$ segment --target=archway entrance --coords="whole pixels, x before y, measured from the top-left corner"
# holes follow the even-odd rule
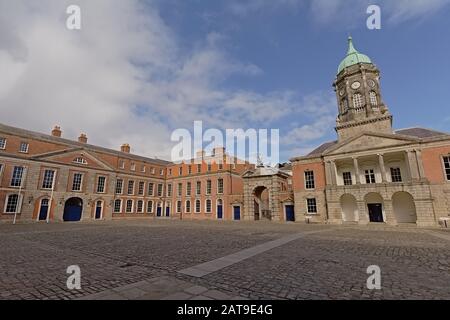
[[[47,198],[43,199],[42,199],[40,203],[39,220],[40,221],[46,221],[48,217],[49,211],[49,199],[45,199]]]
[[[365,196],[365,200],[367,205],[369,216],[369,221],[371,222],[378,223],[382,223],[385,221],[383,213],[384,208],[383,207],[383,199],[380,194],[376,193],[370,193]]]
[[[262,186],[260,187],[255,188],[254,193],[254,218],[256,221],[261,220],[272,220],[272,214],[270,209],[270,205],[269,192],[267,188]]]
[[[102,219],[103,213],[103,203],[102,201],[98,201],[96,202],[95,219],[98,220]]]
[[[356,199],[353,195],[347,194],[346,194],[342,196],[340,201],[342,213],[342,218],[343,222],[358,222],[359,220],[359,214]]]
[[[406,192],[398,192],[394,194],[392,199],[393,203],[393,207],[394,213],[397,223],[417,223],[417,215],[414,200],[412,195]]]
[[[71,198],[66,201],[64,209],[63,220],[66,222],[77,222],[81,220],[83,207],[83,200],[79,198]]]

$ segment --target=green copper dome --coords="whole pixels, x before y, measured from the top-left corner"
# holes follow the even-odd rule
[[[360,53],[354,48],[352,37],[348,37],[349,46],[347,54],[347,55],[344,60],[340,63],[338,71],[338,74],[346,68],[360,63],[372,63],[371,59],[366,55]]]

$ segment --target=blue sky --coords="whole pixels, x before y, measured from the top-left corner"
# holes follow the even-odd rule
[[[422,126],[450,132],[450,109],[447,102],[450,97],[450,37],[449,0],[419,0],[377,1],[382,10],[382,30],[371,31],[366,28],[366,7],[374,2],[362,0],[226,0],[182,0],[77,1],[82,10],[83,28],[78,34],[63,29],[65,7],[75,1],[42,0],[40,9],[32,0],[0,1],[0,67],[5,71],[0,78],[0,103],[3,122],[18,126],[46,132],[55,124],[62,125],[65,137],[76,138],[81,131],[86,132],[91,142],[116,149],[123,142],[131,143],[134,153],[167,158],[170,154],[170,133],[177,128],[192,128],[194,120],[203,120],[206,127],[223,128],[279,128],[281,136],[281,161],[301,155],[327,140],[335,140],[334,123],[337,110],[332,84],[339,64],[347,50],[346,37],[351,34],[358,50],[370,56],[382,72],[382,92],[384,100],[394,115],[394,126],[398,128]]]

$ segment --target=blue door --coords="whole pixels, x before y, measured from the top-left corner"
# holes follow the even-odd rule
[[[166,217],[169,217],[170,215],[170,207],[168,207],[170,206],[166,207]]]
[[[287,205],[289,206],[285,206],[286,214],[286,221],[291,222],[295,222],[295,217],[294,206],[292,205]]]
[[[234,207],[234,220],[239,220],[241,219],[240,212],[240,208],[241,207],[238,206]]]
[[[161,217],[162,213],[162,209],[159,205],[157,208],[157,217]]]
[[[66,222],[77,222],[81,220],[82,215],[83,203],[82,199],[78,198],[72,198],[68,200],[67,199],[64,210],[63,219]]]
[[[98,220],[102,218],[102,203],[103,202],[99,201],[98,200],[96,208],[95,219]]]
[[[41,205],[39,215],[39,221],[43,221],[47,220],[47,218],[49,207],[49,200],[47,199],[42,199],[41,201]]]
[[[223,207],[222,205],[218,205],[217,210],[217,215],[218,219],[223,219]]]

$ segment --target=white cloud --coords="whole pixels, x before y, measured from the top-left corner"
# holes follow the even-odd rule
[[[355,25],[365,21],[367,15],[366,10],[369,5],[376,4],[381,7],[383,17],[386,17],[388,22],[395,24],[401,23],[415,19],[422,19],[430,16],[446,6],[450,4],[450,0],[382,0],[375,2],[371,0],[308,0],[311,11],[318,22],[323,24],[344,25],[348,28],[354,27]],[[354,18],[359,16],[361,17],[361,21]],[[303,2],[306,0],[297,0]]]

